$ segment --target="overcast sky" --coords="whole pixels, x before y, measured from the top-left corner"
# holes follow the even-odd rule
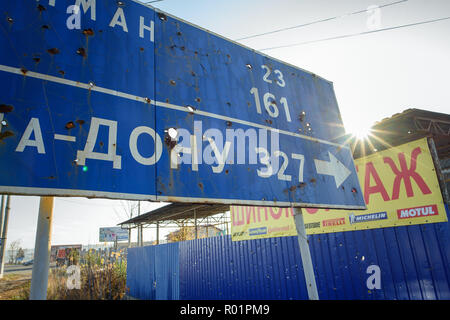
[[[312,72],[334,83],[335,92],[346,130],[350,133],[368,129],[372,123],[409,108],[417,108],[450,114],[450,93],[449,86],[450,64],[450,20],[326,41],[314,42],[316,40],[370,31],[376,21],[373,13],[346,14],[366,9],[372,5],[383,6],[396,0],[231,0],[226,1],[206,0],[166,0],[152,4],[169,13],[233,40],[252,35],[290,27],[338,16],[347,16],[286,31],[239,41],[245,45],[258,50],[271,47],[286,46],[290,47],[262,51],[266,54]],[[55,198],[55,203],[52,238],[52,244],[93,244],[98,242],[98,227],[113,226],[127,218],[119,201],[95,199],[91,200],[80,198]],[[381,8],[378,28],[386,28],[441,18],[450,17],[450,0],[410,0]],[[34,244],[39,203],[39,198],[12,196],[8,241],[20,239],[24,248],[32,248]],[[162,204],[142,203],[142,213]],[[146,232],[144,240],[154,240],[154,233]],[[290,45],[311,41],[307,44],[290,46]]]

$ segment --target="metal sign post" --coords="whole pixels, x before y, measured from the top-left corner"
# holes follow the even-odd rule
[[[294,208],[294,218],[298,236],[297,235],[299,245],[303,268],[305,277],[309,300],[319,300],[318,292],[316,283],[315,278],[313,266],[310,251],[309,244],[304,223],[303,214],[301,208]]]
[[[32,274],[30,293],[30,300],[46,300],[47,294],[48,279],[51,244],[51,233],[54,197],[41,197],[40,202],[39,212],[36,236]]]
[[[3,276],[4,266],[4,260],[5,254],[6,244],[8,225],[10,206],[10,197],[9,194],[6,198],[6,206],[4,210],[4,220],[1,234],[0,235],[0,243],[1,241],[0,250],[0,280]],[[2,198],[2,212],[1,212],[3,215],[3,195]]]

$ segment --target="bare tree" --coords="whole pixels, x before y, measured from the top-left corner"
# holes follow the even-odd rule
[[[121,201],[121,208],[118,210],[115,209],[116,216],[120,217],[121,220],[127,220],[133,218],[133,216],[137,216],[138,214],[139,206],[139,202],[137,201]],[[128,247],[132,246],[131,245],[131,229],[132,228],[128,229]]]
[[[15,262],[16,255],[16,251],[20,248],[21,242],[21,241],[22,240],[18,239],[14,241],[12,241],[9,245],[9,263],[12,264]]]

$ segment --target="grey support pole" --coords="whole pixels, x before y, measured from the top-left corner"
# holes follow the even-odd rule
[[[50,251],[51,247],[51,238],[52,218],[54,197],[41,197],[40,202],[39,213],[35,243],[34,258],[32,272],[32,276],[30,292],[30,300],[46,300],[47,296]]]
[[[317,288],[311,256],[305,228],[303,216],[301,208],[294,208],[294,215],[295,223],[298,235],[298,240],[304,273],[305,277],[309,300],[319,300],[318,292]]]
[[[8,225],[10,206],[10,197],[9,194],[6,198],[6,207],[4,211],[4,219],[3,223],[2,234],[0,235],[1,239],[0,254],[0,279],[3,278],[4,264],[4,260],[5,254],[6,244]],[[3,201],[4,199],[2,195],[2,212],[1,212],[3,215]]]

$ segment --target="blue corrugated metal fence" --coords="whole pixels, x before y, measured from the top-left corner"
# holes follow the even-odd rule
[[[141,299],[192,299],[196,300],[215,299],[308,299],[304,276],[296,237],[288,237],[232,242],[230,236],[225,236],[154,246],[129,249],[128,258],[127,283],[131,296]],[[314,235],[308,236],[320,299],[394,299],[409,300],[450,299],[450,270],[449,223],[440,223]],[[367,279],[373,275],[369,266],[379,266],[381,287],[379,289],[367,287]]]

